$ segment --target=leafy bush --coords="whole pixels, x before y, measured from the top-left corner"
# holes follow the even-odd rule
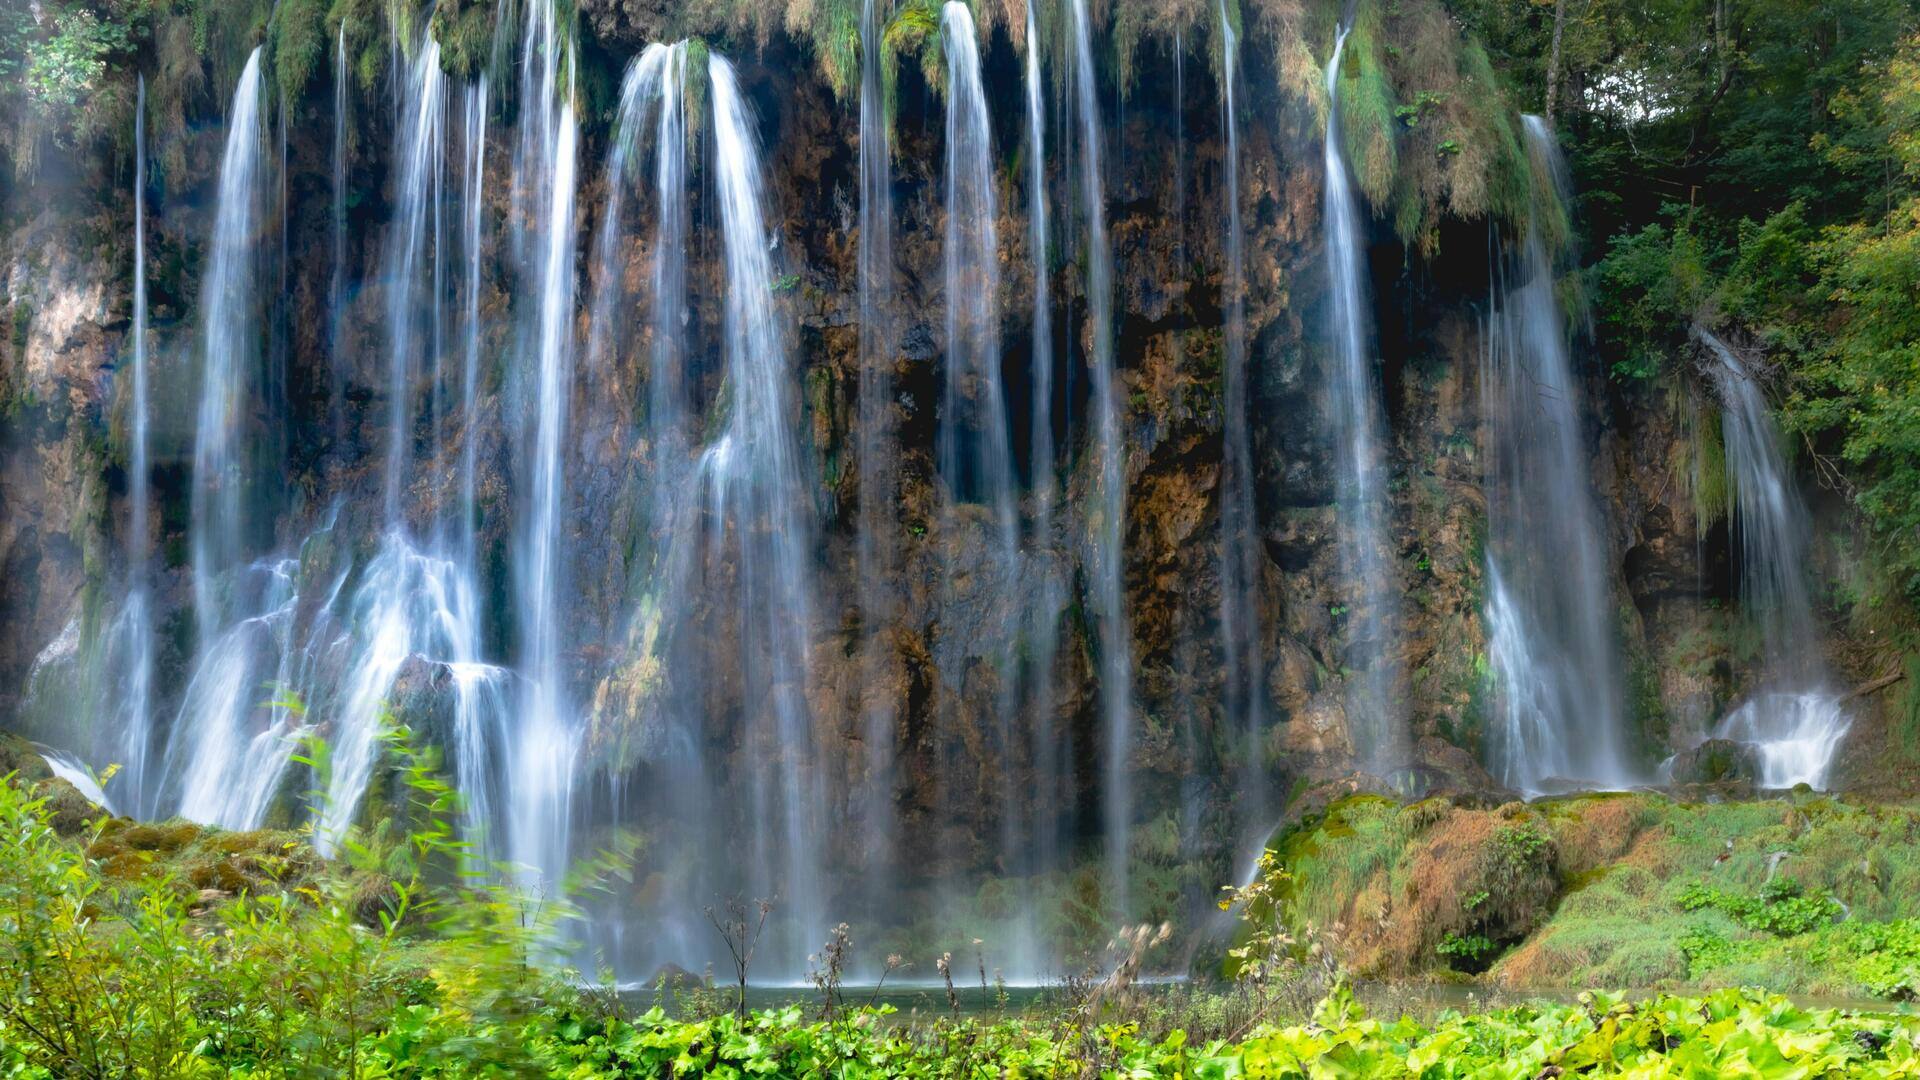
[[[1863,988],[1876,996],[1899,999],[1920,998],[1920,918],[1884,923],[1860,924],[1849,927],[1848,946],[1858,957],[1853,970]]]
[[[1712,908],[1723,912],[1745,928],[1783,937],[1802,935],[1832,923],[1843,911],[1838,901],[1829,895],[1807,896],[1794,878],[1778,877],[1766,883],[1758,897],[1740,895],[1697,883],[1686,885],[1677,900],[1685,910],[1695,911]]]
[[[1682,343],[1688,323],[1695,318],[1711,289],[1707,251],[1685,212],[1670,207],[1676,220],[1672,226],[1653,222],[1637,232],[1614,237],[1607,255],[1594,267],[1598,290],[1598,311],[1613,357],[1610,370],[1617,380],[1648,380],[1662,373]]]
[[[438,778],[438,760],[397,742],[413,832],[401,842],[357,835],[343,867],[314,866],[214,902],[179,884],[156,845],[150,873],[117,880],[51,827],[49,807],[9,781],[0,786],[0,1074],[39,1080],[56,1076],[562,1077],[577,1080],[688,1075],[834,1077],[1120,1076],[1124,1077],[1531,1076],[1589,1071],[1643,1075],[1912,1075],[1920,1066],[1920,1018],[1801,1010],[1784,999],[1744,990],[1634,1002],[1584,994],[1580,1003],[1385,1023],[1368,1018],[1334,967],[1318,1007],[1282,1014],[1251,1011],[1244,1005],[1272,992],[1255,984],[1225,994],[1185,989],[1135,997],[1119,1010],[1096,992],[1044,1011],[974,1018],[907,1019],[884,1007],[834,1011],[832,1018],[808,1022],[797,1004],[737,1018],[708,989],[629,1017],[616,1000],[540,972],[533,960],[554,923],[514,894],[478,885],[451,824],[457,798]],[[1920,922],[1859,931],[1843,943],[1884,986],[1920,952]],[[1229,905],[1269,921],[1287,877],[1270,858],[1260,884],[1229,895]],[[391,891],[369,926],[353,912],[353,882],[375,865],[391,872]],[[1283,966],[1296,943],[1276,937],[1258,951]],[[1535,858],[1544,845],[1517,835],[1507,843]],[[219,841],[203,833],[171,850]]]
[[[1436,952],[1445,959],[1456,962],[1455,966],[1471,971],[1483,970],[1485,961],[1494,953],[1497,947],[1490,939],[1480,934],[1470,934],[1463,936],[1449,931],[1436,947]]]

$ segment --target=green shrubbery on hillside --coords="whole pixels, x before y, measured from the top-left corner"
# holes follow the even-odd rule
[[[1341,955],[1363,976],[1393,979],[1416,975],[1446,979],[1484,972],[1493,984],[1517,989],[1604,986],[1694,990],[1745,985],[1839,997],[1920,996],[1920,812],[1908,807],[1856,805],[1821,797],[1689,805],[1655,794],[1584,796],[1480,810],[1433,800],[1406,806],[1368,795],[1337,801],[1282,839],[1273,851],[1286,872],[1279,917],[1293,928],[1342,926]]]
[[[1227,896],[1247,924],[1238,985],[1145,992],[1135,982],[1144,954],[1166,933],[1130,932],[1113,974],[1017,1011],[1005,1004],[980,1017],[943,1014],[903,1016],[841,992],[835,963],[817,978],[819,1001],[748,1013],[710,985],[662,991],[641,1011],[549,968],[552,939],[572,908],[487,885],[449,824],[456,808],[431,756],[396,741],[407,797],[395,810],[413,832],[398,840],[389,826],[354,836],[336,863],[317,861],[297,837],[77,819],[58,781],[0,784],[0,1069],[16,1077],[94,1076],[565,1077],[574,1080],[664,1076],[917,1077],[1054,1076],[1196,1077],[1461,1076],[1920,1076],[1920,1018],[1807,1009],[1752,990],[1636,1001],[1585,993],[1575,1003],[1372,1020],[1317,932],[1290,933],[1279,915],[1318,903],[1334,853],[1346,873],[1373,875],[1404,863],[1395,846],[1449,824],[1442,805],[1351,801],[1287,843],[1305,879],[1270,858],[1263,878]],[[1739,865],[1717,887],[1681,887],[1678,909],[1714,913],[1768,938],[1845,952],[1867,990],[1910,992],[1912,971],[1898,965],[1920,952],[1916,921],[1833,923],[1835,900],[1797,886],[1740,891]],[[1513,884],[1611,845],[1573,804],[1488,829],[1476,866]],[[1761,829],[1780,804],[1735,809],[1739,823],[1614,799],[1612,818],[1685,845],[1684,822],[1704,836],[1734,823]],[[1856,812],[1806,805],[1803,837]],[[1377,842],[1314,846],[1301,839],[1331,829],[1347,840],[1364,831]]]

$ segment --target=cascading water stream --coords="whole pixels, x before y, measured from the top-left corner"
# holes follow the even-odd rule
[[[999,284],[991,135],[974,23],[969,8],[960,0],[950,0],[943,6],[942,33],[948,74],[945,179],[947,204],[944,255],[947,351],[939,456],[951,503],[974,502],[989,512],[996,557],[1010,561],[1015,555],[1017,526],[1014,511],[1012,462],[1000,363],[998,297]]]
[[[469,837],[486,849],[498,782],[494,764],[504,749],[506,673],[481,662],[479,601],[472,559],[473,485],[467,459],[453,506],[439,505],[431,538],[411,539],[406,510],[415,441],[415,388],[424,374],[430,400],[438,401],[449,381],[442,370],[449,356],[442,328],[447,299],[441,267],[447,247],[441,208],[446,196],[443,168],[448,155],[446,91],[436,42],[423,38],[401,92],[402,127],[396,131],[396,209],[388,230],[385,277],[389,363],[388,440],[384,485],[385,535],[347,602],[345,651],[353,658],[332,710],[329,783],[316,830],[316,846],[330,851],[356,818],[379,756],[379,737],[397,680],[410,661],[446,669],[453,701],[453,760],[466,799],[465,826]],[[472,436],[479,348],[477,319],[481,146],[484,141],[484,90],[469,100],[468,133],[475,157],[467,192],[469,318],[464,352],[461,426]],[[421,467],[440,459],[439,446],[429,446]],[[446,409],[435,404],[428,417],[435,422]],[[449,520],[459,543],[447,539]]]
[[[246,495],[251,479],[245,440],[256,393],[254,370],[258,355],[254,244],[260,204],[262,74],[260,48],[251,53],[237,84],[230,111],[207,274],[202,288],[204,357],[195,437],[191,516],[192,571],[200,649],[206,649],[225,620],[218,587],[222,574],[239,566],[246,538]]]
[[[343,612],[344,632],[325,646],[351,656],[340,678],[329,736],[330,781],[315,829],[315,846],[324,853],[334,850],[358,816],[377,759],[382,721],[397,681],[410,661],[448,670],[454,697],[456,772],[474,787],[462,789],[468,801],[468,828],[478,831],[486,825],[493,799],[492,760],[505,739],[501,673],[479,662],[475,593],[465,569],[452,560],[415,549],[398,530],[388,530],[378,553],[366,566]]]
[[[1614,789],[1630,786],[1636,779],[1627,755],[1624,685],[1615,637],[1601,522],[1582,432],[1582,396],[1575,378],[1557,293],[1554,266],[1537,221],[1565,205],[1564,170],[1551,134],[1539,117],[1526,116],[1522,124],[1537,168],[1553,181],[1554,204],[1538,200],[1523,243],[1495,286],[1486,321],[1482,370],[1483,409],[1492,443],[1487,481],[1487,647],[1499,697],[1487,733],[1489,768],[1501,782],[1530,795],[1544,792],[1546,781]]]
[[[1393,775],[1408,766],[1407,734],[1401,713],[1402,664],[1399,658],[1398,577],[1389,554],[1381,473],[1385,469],[1371,353],[1365,270],[1365,248],[1357,197],[1342,154],[1338,90],[1341,58],[1350,28],[1341,27],[1325,74],[1328,114],[1324,151],[1325,188],[1323,213],[1330,283],[1330,313],[1334,363],[1329,381],[1336,461],[1339,565],[1351,602],[1345,625],[1347,667],[1353,670],[1346,694],[1347,719],[1357,756],[1376,774]]]
[[[1696,324],[1690,333],[1712,358],[1709,373],[1721,397],[1726,466],[1730,480],[1730,515],[1740,534],[1740,592],[1744,617],[1758,626],[1761,642],[1761,679],[1759,687],[1717,725],[1715,737],[1751,744],[1759,756],[1761,787],[1788,788],[1803,783],[1824,790],[1834,755],[1850,724],[1819,645],[1825,638],[1815,614],[1808,578],[1811,521],[1792,479],[1766,400],[1745,364],[1720,338]]]
[[[540,244],[534,255],[538,302],[532,340],[534,432],[520,574],[520,610],[526,683],[512,757],[509,853],[535,884],[558,882],[566,865],[575,739],[562,662],[561,584],[564,572],[560,515],[566,502],[562,464],[571,384],[574,292],[574,209],[577,143],[572,45],[562,41],[558,4],[545,0],[528,5],[521,97],[521,170],[516,189],[532,198],[528,210],[543,224],[534,237]]]
[[[1240,197],[1236,96],[1238,41],[1223,0],[1218,7],[1222,49],[1222,94],[1227,146],[1225,165],[1227,197],[1226,273],[1224,283],[1224,450],[1221,507],[1220,645],[1225,667],[1224,704],[1228,721],[1238,726],[1246,757],[1241,785],[1244,802],[1240,818],[1248,827],[1261,831],[1269,825],[1264,773],[1265,683],[1257,604],[1260,557],[1255,522],[1245,311],[1245,259]]]
[[[1025,98],[1028,143],[1027,176],[1032,293],[1030,450],[1031,522],[1030,554],[1036,557],[1053,547],[1058,489],[1054,437],[1055,407],[1052,302],[1050,281],[1044,90],[1040,61],[1041,46],[1034,5],[1028,4],[1026,16]],[[1026,606],[1031,653],[1028,663],[1026,703],[1032,771],[1049,796],[1035,800],[1027,857],[1023,865],[1031,872],[1052,871],[1059,866],[1069,756],[1054,722],[1056,703],[1054,673],[1064,592],[1054,574],[1040,578],[1039,592]]]
[[[171,812],[186,819],[232,829],[256,829],[264,818],[298,742],[307,731],[303,705],[325,689],[310,664],[323,651],[303,647],[303,640],[328,641],[332,620],[325,614],[342,581],[334,580],[314,625],[301,638],[298,559],[256,562],[235,575],[232,590],[235,610],[249,612],[202,646],[170,734],[165,765]],[[260,697],[267,686],[279,689],[270,701],[261,704]]]
[[[1123,547],[1125,514],[1124,459],[1113,351],[1111,254],[1106,229],[1098,97],[1086,0],[1072,0],[1070,16],[1076,105],[1079,122],[1081,179],[1087,225],[1087,283],[1092,407],[1095,413],[1095,504],[1088,509],[1090,600],[1098,625],[1103,757],[1104,833],[1110,906],[1124,914],[1129,905],[1129,839],[1132,821],[1132,655],[1123,584]]]
[[[772,291],[771,239],[762,214],[760,169],[751,116],[726,59],[710,53],[708,67],[714,138],[714,181],[724,239],[726,282],[723,352],[729,393],[725,428],[701,456],[700,468],[711,527],[711,562],[724,560],[731,540],[745,701],[767,703],[746,712],[743,740],[758,873],[781,872],[779,887],[757,894],[781,896],[789,915],[776,962],[791,974],[803,973],[806,952],[825,937],[827,906],[822,872],[826,810],[807,694],[813,604],[810,559],[813,529],[794,422],[798,401]]]
[[[438,208],[440,197],[438,166],[445,156],[444,85],[439,46],[428,34],[415,55],[402,95],[404,122],[397,134],[395,216],[390,228],[385,275],[388,331],[388,443],[384,490],[386,527],[405,532],[402,496],[409,479],[414,430],[413,382],[427,355],[437,359],[436,341],[422,333],[422,323],[436,324],[442,296],[422,285],[437,285],[437,275],[423,275],[421,265],[430,258],[437,267],[440,247]]]
[[[408,538],[403,498],[414,441],[411,403],[417,378],[425,374],[435,402],[446,384],[442,216],[446,140],[444,85],[435,44],[426,39],[397,92],[406,123],[396,130],[396,213],[388,234],[385,280],[389,348],[389,433],[384,490],[386,529],[376,553],[356,575],[330,524],[310,538],[300,558],[260,563],[236,579],[235,622],[205,639],[168,745],[167,774],[178,814],[233,828],[257,828],[278,790],[297,739],[311,731],[325,732],[328,760],[324,798],[316,808],[315,847],[331,852],[357,817],[379,755],[379,737],[398,682],[413,663],[429,688],[443,671],[452,696],[452,758],[467,805],[468,836],[484,843],[493,815],[507,682],[505,672],[481,662],[479,607],[473,567],[471,459],[467,463],[458,505],[435,514],[435,537],[421,548]],[[470,292],[478,288],[479,145],[484,139],[484,96],[468,118],[476,164],[468,192]],[[463,424],[472,424],[478,354],[477,308],[471,307]],[[221,323],[208,336],[244,348],[252,330]],[[465,540],[450,554],[440,553],[447,516],[458,517]],[[201,444],[213,442],[203,402]],[[315,586],[325,593],[302,602],[301,588]],[[429,412],[435,432],[444,409],[437,403]],[[228,177],[223,173],[223,222]],[[331,585],[313,578],[330,572]]]
[[[348,368],[344,339],[347,268],[347,173],[349,68],[346,38],[347,20],[342,19],[338,32],[334,78],[334,126],[331,158],[332,180],[332,260],[328,308],[331,320],[329,339],[330,357],[329,410],[332,426],[333,453],[344,456],[346,423],[344,406]]]
[[[856,507],[856,597],[862,628],[861,661],[866,685],[884,684],[893,660],[889,629],[899,619],[895,588],[898,475],[895,464],[893,289],[893,206],[891,140],[882,64],[885,57],[883,0],[862,0],[859,136],[859,214],[857,258],[859,330],[858,411],[854,453],[859,482]],[[867,773],[859,795],[859,814],[870,836],[867,861],[868,902],[875,911],[890,902],[898,840],[894,793],[897,763],[896,708],[885,694],[862,694],[860,707]]]
[[[484,73],[466,92],[464,129],[467,158],[463,179],[462,198],[465,210],[464,239],[466,263],[464,337],[462,377],[462,445],[460,471],[460,499],[457,511],[461,559],[466,567],[475,567],[478,557],[476,496],[478,483],[480,366],[483,331],[480,297],[483,286],[485,163],[489,83]]]
[[[134,249],[131,342],[131,398],[128,420],[131,435],[128,472],[127,602],[122,615],[129,667],[124,719],[121,724],[124,773],[122,789],[130,794],[123,802],[136,813],[143,808],[153,736],[152,712],[154,655],[149,596],[150,492],[149,447],[149,380],[147,346],[146,217],[146,191],[145,80],[139,78],[135,114]]]
[[[946,492],[944,535],[950,539],[942,591],[949,609],[959,605],[962,578],[970,589],[1014,589],[1020,561],[1013,460],[1000,343],[999,281],[992,138],[975,23],[965,2],[949,0],[942,9],[942,38],[947,71],[944,174],[946,205],[944,248],[946,357],[938,443],[939,470]],[[998,753],[1001,847],[1011,868],[1023,865],[1020,850],[1026,829],[1019,813],[1016,721],[1015,683],[1005,677],[996,688],[990,722]],[[976,640],[943,642],[944,676],[956,688],[966,679],[965,667],[984,657],[995,671],[1011,673],[1017,661],[1011,632],[972,635]],[[1012,952],[1024,960],[1032,953],[1033,928],[1022,918]],[[996,771],[983,748],[981,771]],[[978,546],[961,537],[981,534]]]
[[[688,490],[694,443],[690,392],[687,266],[690,219],[686,103],[689,73],[688,44],[651,44],[629,65],[623,83],[607,170],[608,201],[596,249],[590,353],[598,366],[622,355],[626,272],[624,206],[644,162],[651,161],[652,258],[644,326],[650,334],[645,415],[640,442],[646,449],[645,527],[647,543],[639,557],[627,643],[634,657],[615,695],[599,695],[631,713],[659,719],[658,733],[637,754],[660,780],[638,791],[641,813],[677,824],[662,831],[656,851],[684,869],[651,914],[652,931],[635,951],[646,974],[666,963],[687,965],[703,955],[711,928],[696,916],[714,898],[713,869],[701,853],[713,850],[710,831],[725,812],[703,752],[708,722],[699,694],[697,651],[677,636],[680,615],[697,603],[698,501]],[[623,953],[624,926],[617,913],[611,930],[614,963],[625,966],[637,959]],[[613,797],[620,814],[631,795],[619,788]]]

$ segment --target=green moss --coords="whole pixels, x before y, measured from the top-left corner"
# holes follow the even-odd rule
[[[944,87],[944,56],[940,41],[940,6],[937,0],[906,0],[895,11],[882,33],[882,57],[881,67],[887,126],[892,129],[897,110],[897,84],[899,63],[904,59],[916,59],[928,84],[938,90]]]
[[[810,44],[816,61],[837,99],[846,102],[857,100],[860,80],[861,46],[861,0],[814,0],[805,23],[799,26],[789,26],[790,31],[800,33]]]
[[[1337,922],[1348,900],[1380,872],[1394,864],[1415,828],[1394,799],[1359,793],[1331,803],[1318,817],[1310,817],[1271,846],[1282,864],[1293,874],[1284,900],[1290,924],[1328,926]]]
[[[300,100],[315,74],[323,65],[328,49],[326,0],[282,0],[274,9],[268,31],[268,48],[275,80],[283,100],[291,102]]]
[[[1383,53],[1380,14],[1373,4],[1362,5],[1342,50],[1339,90],[1341,132],[1347,161],[1361,190],[1376,208],[1389,205],[1397,167],[1395,100]]]
[[[455,78],[470,79],[489,69],[494,53],[494,31],[498,15],[492,0],[453,0],[435,5],[430,25],[435,41],[440,45],[442,68]]]

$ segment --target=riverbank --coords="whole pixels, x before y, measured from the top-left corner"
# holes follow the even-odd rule
[[[1153,983],[1140,975],[1162,933],[1122,933],[1119,959],[1098,975],[1027,990],[975,984],[951,957],[888,989],[842,985],[837,954],[823,948],[812,986],[737,991],[709,975],[630,994],[567,970],[558,942],[580,910],[566,897],[533,897],[479,874],[448,822],[457,805],[430,755],[409,758],[405,823],[353,833],[334,859],[317,859],[297,833],[228,833],[182,823],[142,825],[89,810],[58,777],[13,775],[0,798],[0,1066],[16,1077],[261,1075],[614,1077],[703,1075],[858,1076],[1536,1076],[1578,1071],[1643,1075],[1906,1075],[1920,1067],[1920,1017],[1866,1004],[1831,1009],[1755,988],[1684,995],[1588,992],[1627,968],[1566,944],[1598,938],[1601,883],[1667,877],[1612,913],[1625,955],[1647,955],[1666,939],[1720,925],[1726,952],[1703,970],[1712,979],[1749,971],[1786,983],[1811,970],[1837,980],[1880,969],[1899,976],[1873,992],[1911,995],[1910,954],[1891,935],[1912,893],[1904,861],[1911,811],[1807,798],[1699,806],[1646,795],[1594,797],[1492,809],[1350,797],[1331,804],[1276,845],[1293,861],[1266,876],[1301,936],[1293,937],[1246,888],[1235,894],[1245,933],[1275,944],[1256,978]],[[1481,987],[1405,978],[1373,981],[1407,911],[1498,910],[1512,917],[1520,896],[1546,896],[1532,869],[1558,883],[1530,930],[1487,966]],[[1419,889],[1445,883],[1433,867],[1474,864],[1512,875],[1502,898],[1418,906]],[[1306,931],[1322,907],[1361,916],[1379,898],[1402,909],[1373,928]],[[1500,989],[1550,962],[1567,975],[1553,993]],[[1864,849],[1885,862],[1864,887],[1845,871]],[[1789,863],[1805,875],[1794,898],[1765,891]],[[1732,901],[1753,877],[1767,900],[1754,907]]]
[[[1376,979],[1432,978],[1518,991],[1597,986],[1699,990],[1755,984],[1776,992],[1837,998],[1910,998],[1920,986],[1920,811],[1907,804],[1874,804],[1806,793],[1753,801],[1691,801],[1653,793],[1579,796],[1485,807],[1433,800],[1406,805],[1367,795],[1343,797],[1304,817],[1273,846],[1287,872],[1285,918],[1294,929],[1341,927],[1336,947],[1355,972]]]

